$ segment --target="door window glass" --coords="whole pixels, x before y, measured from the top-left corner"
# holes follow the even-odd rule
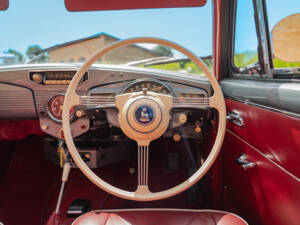
[[[234,55],[234,65],[237,67],[244,67],[257,62],[258,60],[258,54],[257,50],[258,42],[256,31],[254,15],[254,11],[252,3],[252,0],[238,0],[236,7],[236,19],[235,32]]]

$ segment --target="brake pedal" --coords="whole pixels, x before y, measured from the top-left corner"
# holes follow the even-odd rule
[[[74,199],[69,207],[67,211],[67,217],[76,217],[81,215],[85,213],[89,210],[90,204],[89,200],[87,199]]]
[[[179,168],[179,155],[176,153],[168,153],[167,157],[167,161],[165,167],[166,172],[170,172],[177,171]]]

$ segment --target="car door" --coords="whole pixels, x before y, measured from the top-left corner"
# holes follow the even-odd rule
[[[268,20],[273,24],[275,12],[273,10],[267,18],[267,9],[274,10],[277,3],[277,9],[288,6],[291,12],[296,9],[298,4],[293,6],[295,1],[287,0],[284,4],[277,1],[249,0],[245,1],[238,0],[225,3],[221,6],[227,9],[227,14],[235,15],[232,21],[223,13],[223,22],[222,26],[224,35],[221,41],[221,74],[222,78],[221,83],[226,102],[228,119],[226,133],[222,151],[223,199],[225,209],[237,212],[251,224],[294,225],[299,224],[300,218],[300,103],[300,81],[297,74],[300,70],[296,68],[297,64],[293,64],[294,69],[275,68],[276,58],[271,50]],[[250,48],[251,44],[255,44],[255,48]],[[229,46],[226,50],[223,46]]]

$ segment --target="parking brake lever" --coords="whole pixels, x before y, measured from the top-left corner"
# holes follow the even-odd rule
[[[60,223],[60,211],[61,203],[64,191],[65,185],[65,184],[68,180],[71,168],[71,162],[69,161],[65,161],[63,165],[63,168],[61,181],[62,181],[60,190],[57,202],[55,211],[52,214],[47,223],[47,225],[59,225]],[[59,152],[63,152],[63,143],[59,142],[58,148]],[[62,162],[62,159],[60,159],[60,162]],[[62,153],[60,156],[62,157]]]

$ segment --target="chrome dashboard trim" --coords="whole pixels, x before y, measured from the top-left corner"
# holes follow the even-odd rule
[[[134,85],[138,83],[148,81],[157,83],[163,86],[167,89],[168,89],[170,93],[172,96],[176,96],[176,95],[172,88],[163,81],[157,79],[147,78],[139,78],[141,79],[137,79],[133,81],[131,81],[121,90],[120,94],[126,93],[125,92],[125,91]]]

